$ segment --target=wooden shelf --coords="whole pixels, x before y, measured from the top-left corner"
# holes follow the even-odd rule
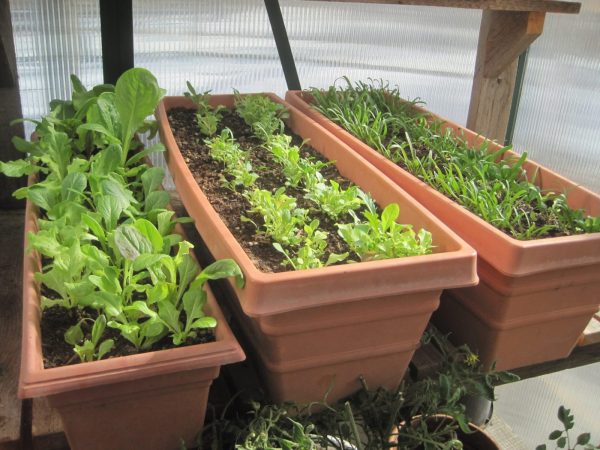
[[[580,12],[581,4],[577,2],[552,0],[310,0],[313,1],[322,1],[344,3],[364,3],[377,4],[400,5],[427,6],[488,10],[505,11],[530,11],[554,13],[559,13],[576,14]]]

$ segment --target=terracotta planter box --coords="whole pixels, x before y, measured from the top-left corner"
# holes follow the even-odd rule
[[[339,172],[368,192],[383,206],[393,202],[401,204],[399,222],[414,224],[415,229],[425,228],[433,234],[435,253],[430,255],[344,265],[308,270],[267,273],[258,270],[219,217],[194,179],[183,159],[168,122],[166,111],[176,107],[194,107],[186,97],[165,97],[156,111],[162,141],[166,145],[168,165],[182,200],[212,255],[216,258],[233,258],[241,267],[246,279],[246,286],[242,290],[232,285],[238,300],[234,305],[246,333],[254,345],[274,400],[312,401],[322,399],[328,388],[333,387],[328,400],[335,400],[359,389],[358,376],[363,375],[371,386],[395,386],[402,377],[433,311],[437,308],[441,291],[446,288],[472,285],[477,282],[474,251],[398,187],[389,181],[337,139],[291,106],[288,124],[295,133],[310,140],[311,146],[336,163]],[[233,95],[211,97],[212,105],[234,106]],[[284,102],[272,94],[265,94],[275,101]]]
[[[34,272],[41,270],[41,261],[37,252],[25,252],[23,282],[23,329],[19,398],[47,397],[51,406],[58,410],[71,450],[128,450],[133,448],[163,450],[180,448],[181,439],[191,445],[203,425],[209,388],[213,379],[217,377],[221,365],[241,361],[245,357],[209,289],[206,312],[218,320],[215,342],[47,369],[43,367],[41,349],[39,285],[34,278]],[[28,247],[27,232],[37,230],[37,208],[28,201],[26,207],[25,248]]]
[[[504,370],[561,358],[569,355],[600,302],[600,233],[522,241],[510,237],[402,169],[310,107],[311,95],[297,91],[289,91],[285,97],[288,101],[339,138],[422,204],[471,245],[478,253],[478,273],[481,283],[475,287],[448,291],[443,297],[439,310],[434,316],[435,323],[445,332],[452,332],[453,339],[466,343],[479,352],[486,365],[497,360],[497,369]],[[584,208],[589,215],[600,215],[600,196],[529,160],[523,167],[531,173],[538,170],[537,183],[543,189],[567,192],[569,205],[574,208]],[[476,148],[486,139],[452,122],[426,112],[435,120],[441,120]],[[499,145],[489,142],[489,152],[500,150]],[[509,150],[506,155],[516,155]],[[427,111],[414,107],[419,112]]]

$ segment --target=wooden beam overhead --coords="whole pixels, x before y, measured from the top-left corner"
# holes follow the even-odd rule
[[[485,77],[489,78],[497,76],[524,52],[535,39],[542,34],[545,16],[544,12],[518,12],[494,11],[489,14],[488,20],[482,21],[490,29],[481,31],[480,36],[484,36],[485,42],[484,54],[481,63],[482,67],[476,67],[476,71],[482,70]]]
[[[448,7],[474,9],[505,11],[531,11],[555,13],[578,14],[580,11],[581,3],[577,2],[557,0],[310,0],[313,1],[321,1],[345,3],[365,3],[378,4],[401,5],[426,6]]]

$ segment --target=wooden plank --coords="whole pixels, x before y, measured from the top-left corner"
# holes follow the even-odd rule
[[[551,361],[521,368],[511,370],[511,372],[516,374],[522,379],[532,378],[546,374],[600,362],[600,342],[583,346],[576,346],[569,357],[555,361]]]
[[[588,325],[584,331],[578,344],[580,346],[590,345],[593,344],[600,343],[600,311],[593,316]]]
[[[580,13],[581,3],[569,1],[541,0],[311,0],[314,1],[320,1],[344,3],[359,3],[401,5],[426,6],[445,7],[505,11],[532,11],[574,14]]]
[[[468,128],[500,143],[504,142],[509,119],[513,93],[516,79],[518,56],[542,31],[544,19],[543,13],[506,12],[500,11],[484,11],[482,16],[474,77],[467,123]]]
[[[19,243],[23,234],[23,211],[0,211],[0,221],[1,225],[0,236],[0,284],[0,344],[0,444],[20,439],[21,402],[17,397],[17,392],[20,357],[21,322],[22,270],[21,265],[23,248]]]
[[[542,34],[545,16],[543,12],[514,12],[499,11],[487,14],[489,22],[490,29],[487,33],[486,46],[483,56],[483,75],[487,78],[492,78],[497,76],[523,53],[536,38]]]

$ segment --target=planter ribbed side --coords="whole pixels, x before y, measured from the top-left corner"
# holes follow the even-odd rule
[[[244,354],[228,326],[210,290],[205,312],[218,320],[215,342],[108,359],[48,369],[43,368],[41,348],[39,284],[34,280],[34,273],[40,269],[41,261],[38,252],[26,252],[24,259],[23,284],[23,332],[19,398],[46,397],[59,414],[71,449],[76,450],[128,450],[135,447],[150,450],[178,449],[182,439],[189,445],[194,443],[195,437],[203,425],[209,388],[221,365],[244,360]],[[27,201],[25,231],[25,248],[28,248],[27,233],[37,230],[37,208]]]
[[[353,136],[312,108],[310,94],[290,90],[285,98],[309,117],[339,138],[427,208],[467,242],[477,250],[480,284],[475,287],[448,291],[442,298],[441,306],[432,319],[444,332],[451,332],[456,342],[465,342],[480,353],[482,360],[488,365],[496,360],[498,369],[504,370],[561,358],[569,355],[600,302],[600,280],[597,275],[600,269],[600,233],[522,241],[511,238],[407,172]],[[600,196],[529,160],[524,167],[529,173],[537,173],[536,183],[543,189],[566,193],[569,205],[574,208],[583,208],[589,215],[600,215]],[[457,135],[467,140],[476,149],[487,139],[452,122],[434,115],[418,107],[414,107],[417,112],[426,113],[433,120],[440,120]],[[488,140],[490,153],[497,151],[502,147]],[[516,154],[507,150],[507,156]]]
[[[194,108],[192,103],[184,97],[166,97],[156,110],[161,138],[167,149],[167,162],[183,203],[214,258],[232,258],[241,266],[247,284],[241,289],[231,284],[236,296],[232,305],[257,353],[272,397],[276,401],[291,400],[303,402],[322,399],[328,388],[332,389],[328,399],[332,401],[359,389],[358,376],[363,375],[371,385],[395,386],[402,377],[430,317],[438,305],[441,291],[446,288],[472,285],[477,282],[474,251],[404,192],[380,174],[337,139],[291,107],[288,123],[293,132],[310,141],[310,145],[329,159],[335,161],[340,173],[371,194],[382,207],[394,201],[400,204],[400,222],[413,224],[416,229],[425,228],[432,232],[436,249],[434,254],[422,256],[342,265],[316,269],[270,273],[259,271],[227,228],[194,179],[181,154],[167,118],[167,110],[178,107]],[[234,101],[233,95],[211,96],[211,106],[222,105],[232,108]],[[278,103],[284,102],[272,94],[265,94]]]

